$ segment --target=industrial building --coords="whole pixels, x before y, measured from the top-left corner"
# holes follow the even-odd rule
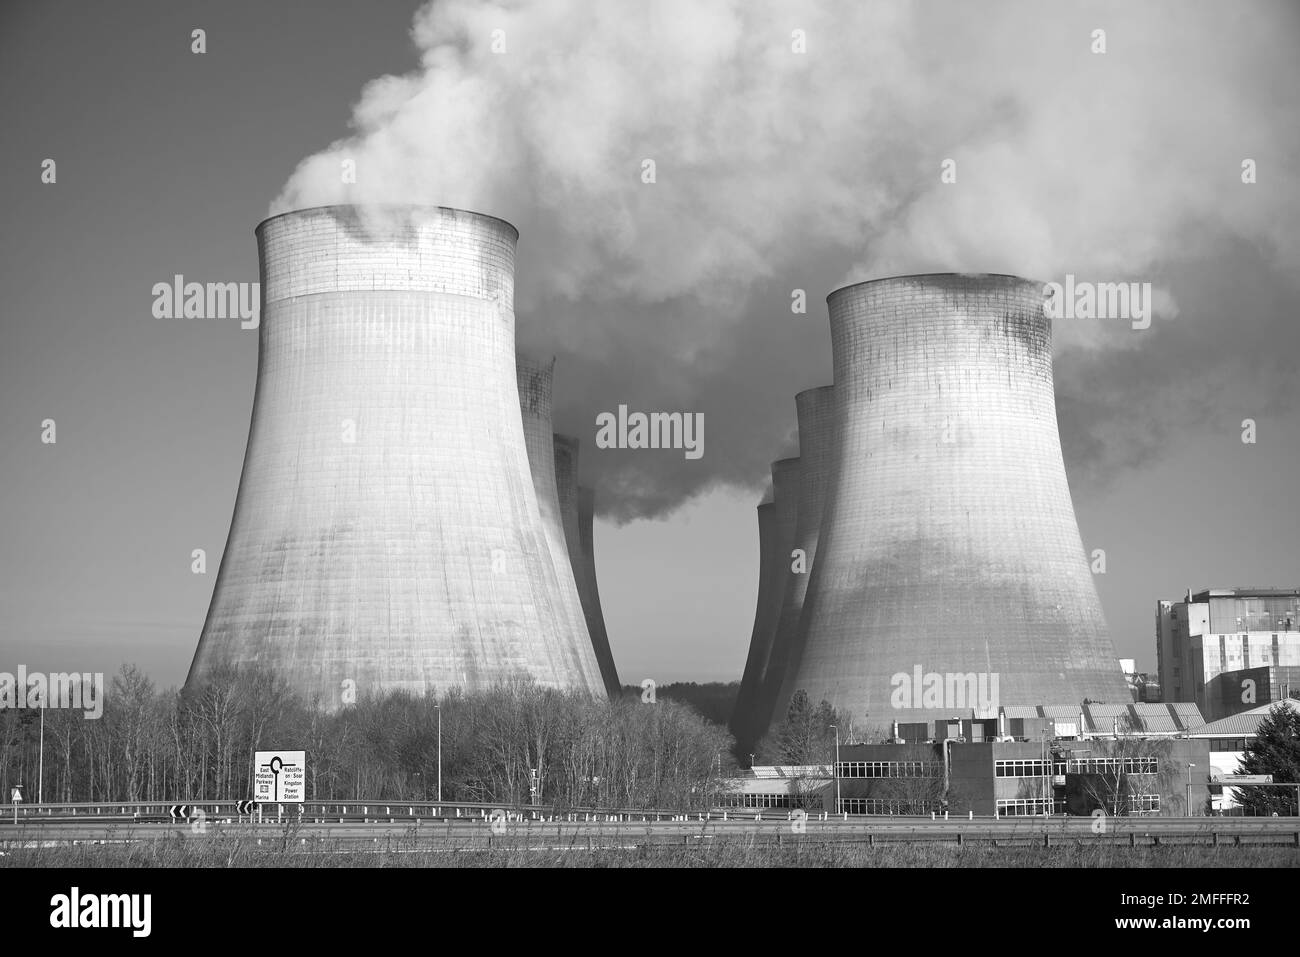
[[[516,229],[495,217],[447,208],[328,206],[270,217],[258,226],[262,300],[257,378],[249,440],[229,535],[188,683],[192,687],[225,666],[257,665],[275,672],[306,699],[332,709],[363,695],[394,689],[425,693],[459,687],[471,692],[526,674],[541,685],[603,695],[604,684],[586,629],[576,630],[565,603],[527,453],[516,374],[514,292]]]
[[[899,724],[886,743],[842,743],[834,765],[797,768],[756,767],[752,776],[729,779],[718,800],[721,808],[809,808],[853,815],[912,815],[949,814],[1006,817],[1048,814],[1088,815],[1099,808],[1108,813],[1180,815],[1205,813],[1210,791],[1210,742],[1190,734],[1203,723],[1192,705],[1138,705],[1031,706],[999,709],[995,718],[955,717],[930,723]]]
[[[1300,694],[1300,589],[1236,587],[1189,592],[1182,601],[1160,601],[1157,606],[1156,637],[1159,682],[1165,696],[1172,700],[1194,701],[1210,721]]]
[[[1280,705],[1294,711],[1300,710],[1300,700],[1290,698],[1263,705],[1210,722],[1189,732],[1189,737],[1206,741],[1209,749],[1209,759],[1212,809],[1217,813],[1226,814],[1240,813],[1241,806],[1237,798],[1239,789],[1223,785],[1214,786],[1213,782],[1238,774],[1242,757],[1247,747],[1258,735],[1259,725],[1275,707]]]
[[[1134,702],[1159,703],[1163,698],[1158,680],[1155,674],[1137,671],[1136,659],[1126,658],[1120,658],[1120,665]]]
[[[1076,523],[1060,448],[1053,388],[1050,321],[1043,312],[1043,284],[1011,276],[942,274],[884,279],[841,288],[828,296],[834,368],[834,445],[815,555],[794,641],[801,651],[773,711],[780,717],[795,689],[804,689],[813,702],[825,699],[860,722],[931,721],[972,702],[991,715],[1001,701],[1094,701],[1124,704],[1133,700],[1117,661]]]

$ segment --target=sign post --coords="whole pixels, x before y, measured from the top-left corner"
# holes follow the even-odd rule
[[[1256,775],[1246,774],[1227,774],[1213,773],[1211,779],[1211,784],[1215,785],[1232,786],[1236,785],[1262,787],[1277,787],[1294,788],[1296,792],[1297,810],[1297,815],[1300,815],[1300,782],[1275,782],[1271,774]]]
[[[11,790],[11,801],[14,811],[14,824],[17,825],[18,821],[18,805],[23,801],[22,792],[22,785],[14,785]]]
[[[1273,776],[1269,774],[1262,775],[1246,774],[1216,774],[1211,778],[1211,783],[1224,785],[1241,784],[1259,785],[1273,783]]]
[[[256,751],[255,758],[254,800],[258,804],[259,822],[261,805],[273,802],[277,805],[277,821],[282,820],[283,803],[303,803],[305,799],[305,751]]]

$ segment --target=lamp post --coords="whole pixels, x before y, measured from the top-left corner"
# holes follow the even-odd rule
[[[841,809],[840,788],[838,777],[839,751],[839,728],[835,725],[830,725],[831,728],[835,730],[835,758],[833,768],[833,776],[835,784],[835,793],[836,801],[835,805],[836,813],[840,813]]]
[[[442,801],[442,776],[441,753],[441,716],[440,703],[435,703],[435,709],[437,717],[437,799],[440,805]]]
[[[1040,758],[1042,773],[1040,794],[1045,816],[1050,816],[1052,807],[1050,777],[1050,763],[1048,759],[1047,736],[1046,726],[1044,726],[1041,733],[1040,750]]]
[[[720,749],[715,749],[716,771],[716,777],[714,777],[714,806],[717,807],[721,802],[721,792],[722,788],[721,775],[721,770]]]
[[[1189,763],[1187,767],[1186,803],[1187,816],[1192,816],[1190,799],[1191,777],[1191,772],[1197,765],[1193,763]]]
[[[38,805],[43,804],[43,730],[44,722],[45,698],[46,692],[42,691],[41,695],[40,710],[40,737],[38,767]]]

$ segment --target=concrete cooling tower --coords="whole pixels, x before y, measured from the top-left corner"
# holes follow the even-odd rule
[[[559,590],[558,608],[563,617],[566,632],[583,650],[582,660],[588,683],[595,687],[603,687],[604,681],[589,633],[579,594],[575,569],[571,562],[564,529],[555,464],[554,434],[552,430],[552,402],[554,358],[544,362],[521,356],[516,359],[518,389],[526,447],[544,531]]]
[[[798,490],[791,554],[797,549],[803,552],[802,571],[797,571],[794,558],[790,558],[785,589],[768,665],[765,673],[759,713],[760,735],[785,718],[784,713],[773,714],[777,700],[787,700],[792,691],[783,699],[781,695],[784,684],[797,669],[802,650],[797,641],[799,623],[812,567],[815,560],[826,486],[834,447],[834,386],[824,386],[799,392],[795,397],[800,448]]]
[[[601,607],[595,569],[593,532],[594,510],[594,491],[577,485],[579,440],[573,437],[556,435],[553,441],[556,482],[566,545],[587,628],[606,689],[610,696],[619,695],[621,690]]]
[[[931,275],[886,279],[842,288],[829,295],[836,403],[836,449],[817,550],[797,634],[803,653],[776,713],[783,713],[790,690],[803,688],[814,703],[824,698],[866,724],[935,720],[972,707],[985,711],[1000,704],[1129,702],[1081,541],[1063,464],[1054,403],[1050,322],[1044,313],[1043,284],[997,275]]]
[[[599,673],[585,635],[575,635],[566,611],[530,471],[516,383],[513,297],[516,229],[499,219],[453,209],[322,207],[273,216],[258,226],[262,297],[259,361],[250,435],[229,537],[188,682],[200,683],[223,666],[258,665],[282,675],[303,696],[329,708],[348,702],[347,692],[478,690],[524,674],[547,686],[600,694]]]
[[[760,580],[759,599],[747,662],[735,708],[732,726],[739,751],[743,752],[756,743],[764,729],[764,686],[768,672],[790,568],[798,502],[800,459],[796,457],[773,461],[771,468],[773,490],[770,514],[764,515],[765,505],[759,505],[760,559]]]
[[[590,608],[588,619],[593,641],[610,696],[621,694],[622,689],[608,637],[600,598],[594,553],[594,513],[595,491],[581,486],[578,491],[580,545],[583,563],[583,573],[580,594],[584,596],[584,608]]]
[[[758,739],[756,722],[764,672],[780,610],[779,601],[780,597],[772,583],[775,567],[781,559],[776,553],[775,520],[776,505],[770,501],[757,506],[760,563],[758,591],[753,625],[745,666],[729,728],[736,740],[738,753],[745,753]]]

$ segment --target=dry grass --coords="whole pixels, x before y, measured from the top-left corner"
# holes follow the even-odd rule
[[[1092,845],[996,847],[974,844],[891,844],[871,846],[862,843],[805,841],[777,846],[740,839],[698,846],[640,844],[624,848],[589,850],[586,846],[558,847],[497,839],[492,847],[452,847],[418,838],[383,838],[371,844],[300,838],[288,830],[273,839],[226,834],[203,838],[168,837],[120,844],[78,844],[65,847],[6,847],[0,865],[14,867],[326,867],[676,867],[699,868],[734,867],[972,867],[1063,868],[1124,867],[1294,867],[1300,865],[1300,850],[1283,847],[1190,846],[1127,847]]]

